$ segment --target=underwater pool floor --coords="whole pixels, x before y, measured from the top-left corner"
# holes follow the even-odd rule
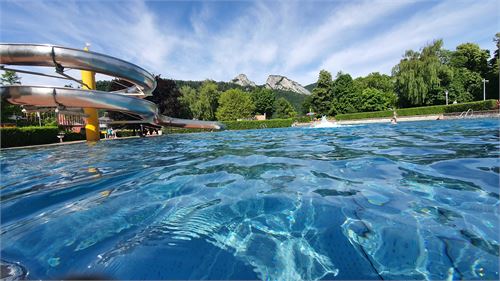
[[[499,279],[499,208],[500,152],[499,119],[410,122],[395,125],[377,124],[320,129],[289,128],[174,135],[153,138],[103,142],[93,145],[81,144],[30,149],[7,150],[1,152],[1,258],[11,262],[18,262],[27,269],[31,279],[51,279],[78,276],[117,279],[262,279],[266,280],[367,279]]]

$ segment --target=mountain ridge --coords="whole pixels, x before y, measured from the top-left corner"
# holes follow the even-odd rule
[[[288,78],[288,77],[281,75],[269,75],[266,81],[265,87],[268,88],[275,90],[279,90],[295,92],[301,94],[306,95],[310,95],[311,93],[310,91],[297,82]]]
[[[234,78],[228,82],[244,87],[265,87],[269,89],[280,91],[294,92],[299,94],[306,95],[311,95],[311,90],[307,88],[310,84],[305,87],[299,83],[285,76],[281,75],[269,75],[264,85],[259,85],[247,78],[246,74],[241,73]]]

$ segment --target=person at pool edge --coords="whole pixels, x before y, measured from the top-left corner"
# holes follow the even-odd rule
[[[396,125],[397,123],[397,114],[395,110],[393,112],[393,117],[391,119],[391,123],[392,125]]]

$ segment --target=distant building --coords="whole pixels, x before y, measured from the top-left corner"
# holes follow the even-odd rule
[[[255,120],[260,120],[258,121],[266,120],[266,113],[262,114],[264,115],[255,115]]]

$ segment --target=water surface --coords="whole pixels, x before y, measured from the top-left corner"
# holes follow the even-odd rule
[[[163,136],[155,138],[108,141],[91,146],[85,144],[1,151],[1,259],[22,263],[29,271],[31,278],[51,279],[72,276],[97,276],[116,279],[264,279],[268,280],[367,279],[499,279],[499,126],[498,118],[454,121],[409,122],[396,125],[380,124],[320,129],[289,128]]]

